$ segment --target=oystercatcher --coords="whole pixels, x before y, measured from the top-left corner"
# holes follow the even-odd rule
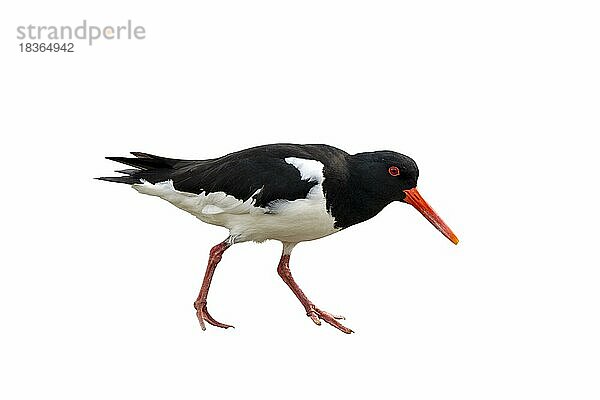
[[[320,325],[322,320],[345,333],[354,332],[339,322],[343,317],[331,314],[317,307],[311,302],[293,279],[289,266],[291,250],[300,242],[318,239],[372,218],[393,201],[408,203],[414,207],[449,240],[457,245],[459,239],[417,192],[418,166],[410,157],[391,151],[364,152],[352,155],[329,145],[270,144],[246,149],[217,158],[204,160],[188,160],[174,159],[138,152],[131,153],[134,157],[108,157],[106,158],[135,168],[117,171],[124,176],[96,178],[101,180],[129,184],[140,193],[159,197],[188,212],[204,222],[229,229],[229,236],[210,250],[208,264],[200,291],[194,305],[201,328],[205,331],[205,321],[214,326],[225,328],[232,327],[214,319],[207,310],[207,296],[215,269],[225,251],[233,244],[248,241],[262,242],[269,239],[278,240],[284,245],[277,272],[300,301],[307,314],[315,324]]]

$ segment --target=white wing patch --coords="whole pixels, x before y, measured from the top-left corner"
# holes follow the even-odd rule
[[[299,158],[293,157],[285,158],[286,163],[293,165],[300,172],[302,180],[310,181],[314,181],[320,184],[322,184],[324,180],[323,171],[323,165],[320,161]]]
[[[322,163],[318,161],[293,157],[289,157],[284,160],[289,164],[293,165],[300,172],[302,180],[317,182],[309,191],[306,197],[306,200],[310,199],[313,200],[325,200],[322,184],[324,180],[323,169],[324,167]],[[301,203],[303,199],[295,200]]]

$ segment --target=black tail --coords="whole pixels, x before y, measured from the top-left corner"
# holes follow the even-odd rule
[[[130,152],[136,158],[120,157],[106,157],[107,159],[121,163],[136,168],[114,171],[126,175],[115,177],[100,177],[95,179],[106,181],[129,184],[135,184],[140,183],[144,180],[154,183],[158,181],[164,181],[170,179],[173,173],[179,165],[186,162],[182,160],[166,158],[141,152]]]

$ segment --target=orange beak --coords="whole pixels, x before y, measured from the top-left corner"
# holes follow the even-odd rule
[[[406,195],[404,201],[414,207],[437,229],[446,237],[456,245],[459,241],[459,240],[449,227],[444,222],[431,207],[421,196],[416,187],[409,190],[404,191]]]

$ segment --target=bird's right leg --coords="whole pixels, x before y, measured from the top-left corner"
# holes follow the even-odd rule
[[[283,243],[283,251],[277,270],[279,275],[292,291],[304,307],[307,314],[315,324],[320,325],[322,320],[341,331],[348,334],[353,333],[353,331],[342,324],[337,320],[344,319],[344,317],[332,314],[320,309],[313,304],[304,293],[293,278],[289,267],[290,255],[295,243]]]
[[[221,259],[224,252],[232,245],[232,241],[228,239],[218,244],[211,248],[207,267],[202,285],[198,297],[194,303],[194,307],[196,310],[196,314],[202,329],[202,330],[206,330],[204,321],[205,321],[212,325],[223,328],[228,328],[234,326],[221,323],[217,321],[208,313],[207,306],[207,298],[209,289],[215,269]]]

